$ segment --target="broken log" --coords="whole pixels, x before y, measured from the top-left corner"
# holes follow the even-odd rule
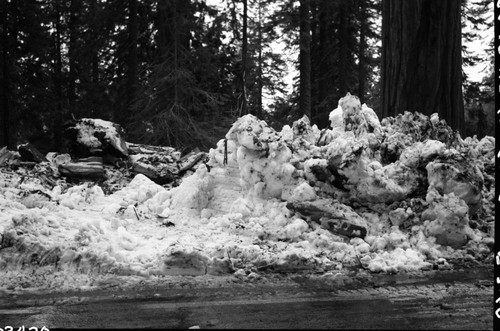
[[[136,161],[132,161],[132,170],[137,173],[143,174],[156,183],[160,185],[167,184],[173,182],[175,178],[174,174],[165,167],[159,166],[155,166],[144,162]]]
[[[367,233],[367,227],[362,223],[366,222],[348,206],[335,202],[328,202],[326,203],[321,200],[309,202],[291,202],[286,205],[287,208],[318,224],[323,228],[335,234],[345,236],[350,238],[357,237],[364,238]]]
[[[47,158],[32,144],[30,143],[26,143],[18,146],[18,152],[20,153],[22,162],[23,161],[40,163],[41,162],[48,162]]]
[[[188,170],[192,169],[198,163],[203,161],[206,157],[206,153],[202,152],[197,148],[195,150],[183,156],[178,162],[179,169],[178,171],[178,175],[181,175]]]
[[[143,174],[158,184],[162,185],[174,182],[182,177],[188,170],[192,169],[206,157],[206,153],[202,152],[197,148],[193,151],[181,157],[181,152],[172,147],[167,147],[127,143],[129,151],[129,161],[134,172]]]
[[[103,178],[105,173],[103,163],[102,157],[94,157],[96,156],[86,158],[73,160],[64,164],[59,165],[58,169],[61,175],[68,177],[77,178],[87,178],[98,179]]]
[[[172,155],[173,158],[177,160],[180,159],[181,152],[174,150],[176,149],[172,147],[156,146],[154,145],[138,144],[126,142],[128,150],[130,155],[137,154],[156,154],[158,153],[166,155]]]

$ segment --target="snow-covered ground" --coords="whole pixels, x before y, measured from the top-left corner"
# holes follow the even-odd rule
[[[451,260],[481,261],[490,256],[494,230],[494,137],[460,139],[435,114],[431,117],[409,113],[380,121],[373,111],[355,97],[347,95],[330,115],[331,130],[320,131],[305,118],[277,132],[250,114],[241,117],[209,153],[210,161],[199,166],[194,174],[185,178],[179,186],[172,188],[160,186],[141,174],[136,175],[129,183],[111,194],[105,194],[99,185],[89,182],[71,185],[61,178],[56,185],[50,185],[36,174],[51,167],[46,164],[37,165],[33,170],[0,168],[0,289],[11,291],[34,288],[57,290],[96,287],[106,277],[119,277],[123,283],[135,283],[163,277],[190,276],[209,277],[228,276],[237,279],[250,279],[274,272],[323,272],[326,276],[341,273],[349,268],[359,268],[375,272],[404,272],[446,267]],[[328,214],[318,223],[286,207],[291,203],[312,204],[333,212],[337,217],[366,228],[366,236],[346,237],[327,228]]]

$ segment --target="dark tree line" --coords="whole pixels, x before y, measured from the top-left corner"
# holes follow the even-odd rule
[[[462,29],[466,21],[480,29],[484,29],[487,1],[473,6],[467,0],[311,0],[289,1],[254,0],[225,0],[217,4],[201,0],[0,0],[0,145],[14,149],[16,144],[30,140],[43,151],[62,150],[64,127],[73,120],[84,117],[96,117],[117,122],[126,128],[128,141],[184,147],[212,147],[225,133],[236,117],[249,113],[277,124],[287,123],[305,114],[321,128],[328,126],[328,113],[337,106],[338,99],[350,92],[375,109],[380,116],[394,115],[405,110],[438,113],[457,129],[463,128],[462,84],[466,101],[489,98],[488,79],[482,84],[468,84],[461,67],[479,62],[461,43]],[[293,90],[287,91],[285,81],[287,58],[276,49],[276,40],[297,53],[293,61],[298,73]],[[464,38],[475,39],[478,35],[468,33]]]

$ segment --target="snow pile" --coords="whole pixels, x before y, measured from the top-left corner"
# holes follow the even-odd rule
[[[83,183],[69,187],[61,182],[50,188],[35,179],[24,180],[13,172],[0,170],[0,268],[4,274],[0,286],[14,289],[25,286],[70,287],[82,273],[92,280],[99,275],[117,275],[133,277],[224,275],[253,278],[264,272],[283,272],[344,270],[362,268],[375,272],[398,272],[428,269],[453,259],[482,260],[492,252],[493,236],[494,138],[463,140],[434,115],[430,117],[407,113],[380,121],[373,111],[348,94],[330,114],[331,129],[320,130],[305,117],[278,132],[254,116],[246,115],[237,120],[227,134],[210,152],[208,164],[200,164],[194,174],[185,178],[179,186],[169,189],[156,184],[145,176],[139,174],[126,186],[111,194],[105,194],[99,185]],[[24,286],[15,277],[23,272],[38,275],[31,282],[22,277]],[[65,161],[65,156],[47,158],[54,166]],[[67,276],[62,280],[54,277],[62,272]]]

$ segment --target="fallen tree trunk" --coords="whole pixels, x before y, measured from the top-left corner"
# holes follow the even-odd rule
[[[357,237],[364,238],[367,233],[366,227],[356,222],[356,216],[362,220],[354,211],[346,209],[349,207],[339,203],[337,206],[321,205],[317,202],[291,202],[286,205],[287,208],[295,212],[300,214],[309,220],[321,225],[321,227],[335,234],[346,236],[350,238]]]
[[[160,185],[171,183],[179,179],[188,171],[192,169],[205,159],[207,153],[201,152],[198,148],[181,157],[181,152],[172,147],[165,147],[139,144],[127,143],[129,154],[129,161],[133,171],[143,174]]]
[[[91,178],[96,179],[104,177],[104,169],[102,157],[90,157],[86,158],[73,160],[62,165],[59,165],[59,171],[63,176],[75,178]]]

